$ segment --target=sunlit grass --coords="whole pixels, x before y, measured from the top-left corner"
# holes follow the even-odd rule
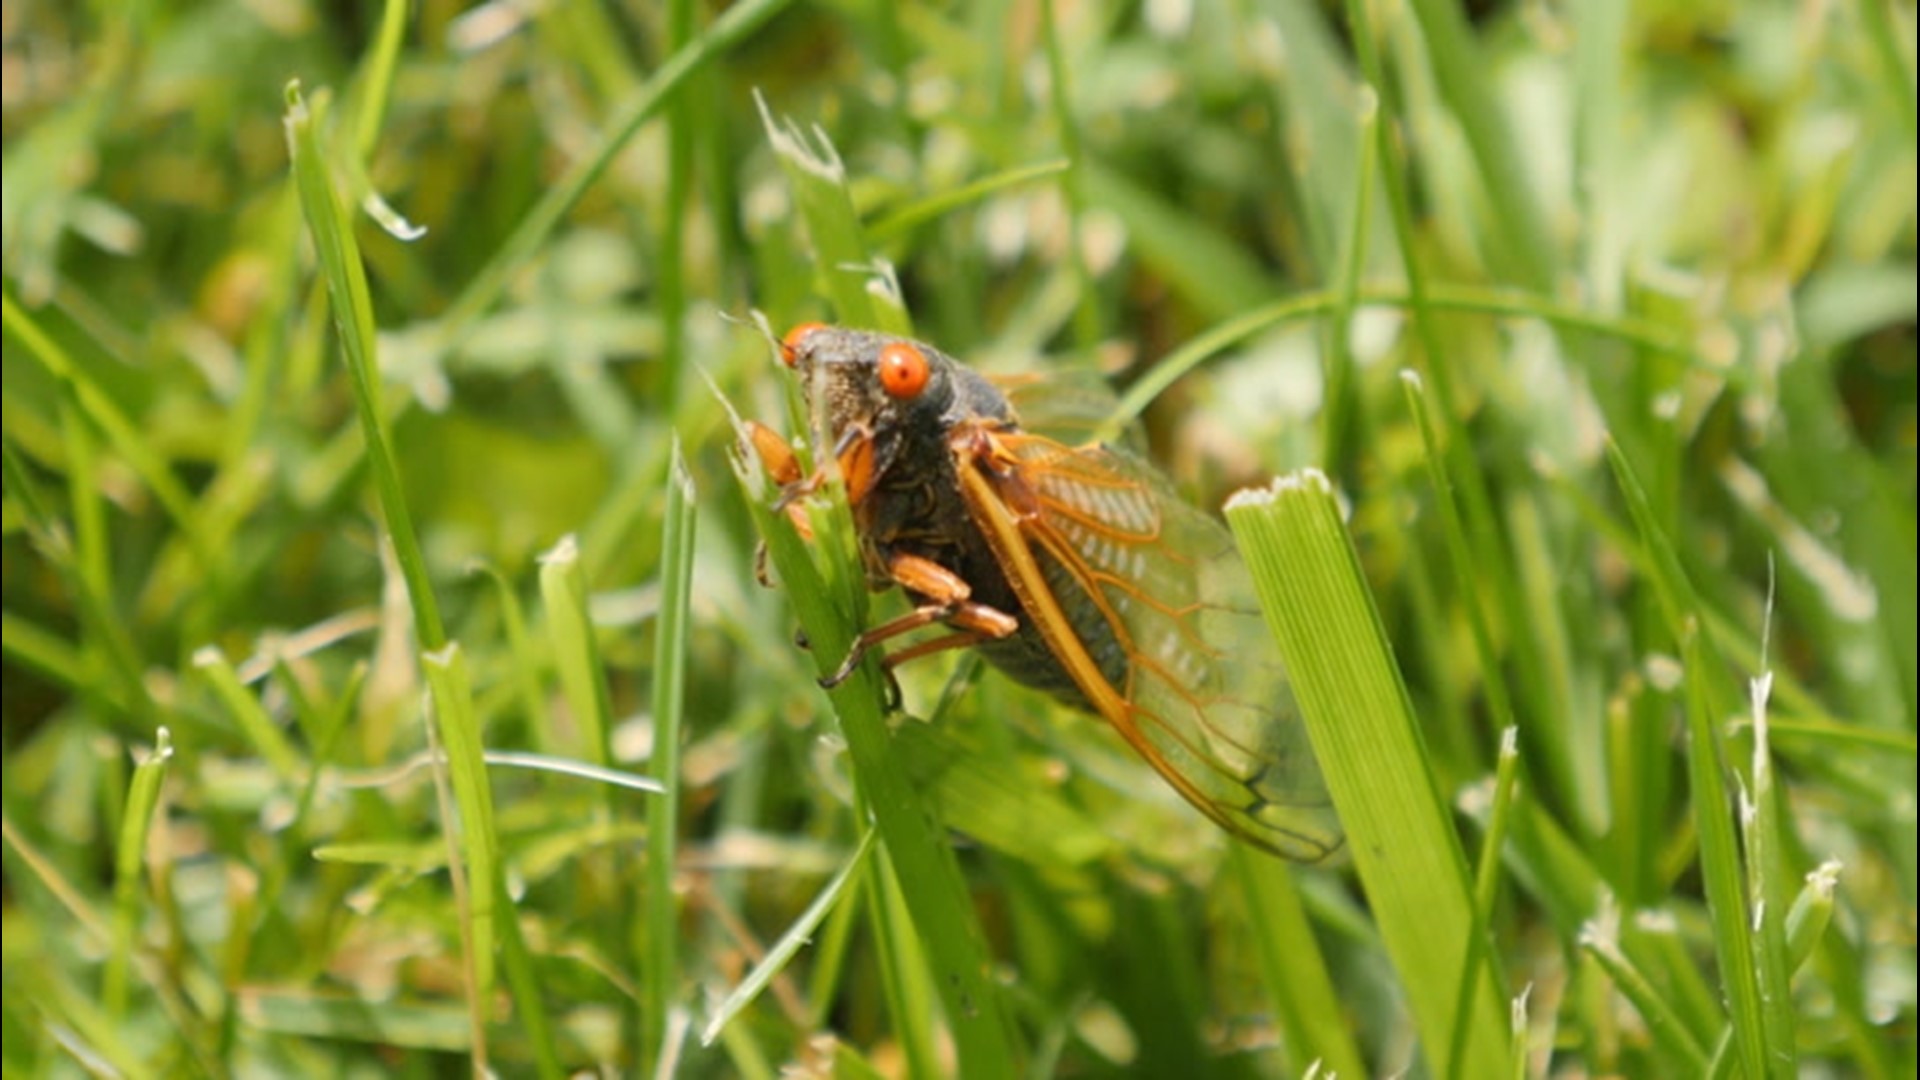
[[[3,225],[4,939],[0,1056],[10,1076],[403,1073],[774,1075],[795,1064],[851,1075],[1633,1075],[1912,1075],[1915,1071],[1915,128],[1912,5],[1452,5],[729,4],[195,5],[8,9]],[[736,444],[740,417],[806,441],[806,419],[754,316],[774,330],[820,318],[910,332],[994,372],[1102,371],[1120,394],[1103,435],[1137,427],[1182,495],[1206,504],[1314,468],[1239,530],[1284,648],[1355,853],[1347,866],[1300,868],[1230,844],[1104,729],[958,656],[903,667],[896,714],[874,663],[829,694],[814,682],[897,597],[868,595],[847,516],[825,488],[804,544]]]

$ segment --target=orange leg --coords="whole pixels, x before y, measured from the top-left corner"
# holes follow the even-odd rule
[[[748,419],[745,423],[749,444],[774,482],[784,487],[800,480],[802,475],[799,460],[784,438],[767,426]]]
[[[811,526],[804,513],[797,505],[798,500],[816,490],[822,481],[820,473],[808,478],[802,472],[799,460],[788,443],[775,431],[756,421],[749,420],[745,422],[750,447],[759,458],[768,475],[781,489],[781,494],[775,504],[775,509],[786,514],[796,531],[803,539],[812,540]],[[755,570],[757,579],[764,585],[770,583],[765,571],[765,554],[763,545],[756,553]]]
[[[883,661],[885,668],[890,671],[905,663],[942,652],[969,647],[992,638],[975,631],[958,631],[935,638],[889,653]]]
[[[887,667],[947,649],[961,647],[983,640],[1005,638],[1017,631],[1019,624],[1015,616],[970,600],[971,586],[951,571],[917,555],[897,554],[891,557],[887,566],[894,581],[909,590],[931,600],[905,614],[866,631],[857,638],[839,668],[819,682],[828,689],[846,680],[870,650],[900,635],[936,623],[946,623],[957,632],[910,647],[887,659]]]

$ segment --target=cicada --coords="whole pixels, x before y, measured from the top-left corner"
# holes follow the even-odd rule
[[[945,631],[886,654],[886,666],[969,645],[1010,678],[1105,719],[1187,801],[1224,828],[1267,850],[1305,862],[1325,859],[1343,840],[1278,656],[1255,604],[1251,580],[1222,523],[1179,498],[1156,468],[1123,448],[1096,443],[1072,445],[1025,428],[1003,388],[931,346],[908,339],[814,323],[793,328],[779,350],[821,427],[852,511],[867,582],[876,592],[898,585],[914,605],[908,613],[865,630],[826,686],[845,679],[866,655],[924,627]],[[828,474],[804,475],[790,446],[770,430],[750,424],[751,443],[790,503],[819,487]]]

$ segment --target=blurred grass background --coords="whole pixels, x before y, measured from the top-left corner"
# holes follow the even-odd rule
[[[9,1075],[440,1075],[483,1063],[503,1076],[617,1072],[1039,1075],[1466,1075],[1494,1043],[1513,1074],[1913,1076],[1915,1068],[1915,101],[1912,4],[1092,2],[362,3],[20,2],[4,8],[4,848],[3,1066]],[[794,621],[855,617],[831,556],[817,598],[755,585],[756,512],[732,473],[726,402],[771,422],[792,406],[751,310],[780,327],[815,318],[903,326],[988,370],[1104,373],[1142,416],[1152,455],[1201,504],[1308,464],[1332,476],[1418,727],[1418,749],[1472,870],[1486,979],[1399,970],[1364,882],[1347,868],[1292,868],[1230,845],[1106,733],[960,658],[902,670],[909,721],[873,728],[817,690]],[[1464,1007],[1445,1048],[1420,1018],[1496,987],[1517,1032]],[[1492,782],[1508,725],[1518,753]],[[658,777],[667,797],[615,781]]]

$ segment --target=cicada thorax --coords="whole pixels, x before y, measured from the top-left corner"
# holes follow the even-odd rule
[[[948,568],[969,586],[971,601],[1018,617],[1024,612],[1020,597],[961,494],[956,471],[967,458],[955,454],[955,443],[970,438],[996,440],[1020,434],[1020,427],[1000,390],[983,381],[962,387],[948,407],[925,415],[917,425],[883,425],[871,434],[883,446],[875,455],[887,463],[853,511],[865,562],[874,586],[898,584],[916,606],[939,600],[893,578],[886,570],[901,555],[915,556]],[[1075,708],[1091,709],[1088,699],[1030,618],[1019,617],[1017,629],[1003,637],[982,637],[975,643],[986,660],[1014,680],[1047,693]],[[1127,661],[1110,628],[1063,565],[1042,553],[1042,575],[1071,610],[1075,627],[1092,654],[1104,658],[1103,673],[1119,679]],[[1018,503],[1021,481],[1016,473],[1002,478],[1011,502]]]

